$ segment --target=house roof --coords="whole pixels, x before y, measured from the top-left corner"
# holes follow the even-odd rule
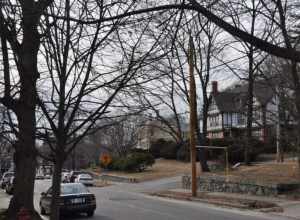
[[[230,112],[235,111],[236,107],[237,108],[235,100],[236,94],[232,93],[233,92],[229,92],[223,91],[225,92],[220,92],[215,95],[214,96],[215,101],[218,108],[221,112]]]
[[[229,88],[228,88],[223,91],[221,91],[214,95],[212,95],[216,103],[216,104],[221,112],[234,112],[239,111],[244,108],[246,107],[247,96],[248,84],[238,84],[234,86]],[[263,81],[259,81],[254,83],[254,96],[261,105],[266,105],[273,97],[274,93],[273,89],[269,83]]]

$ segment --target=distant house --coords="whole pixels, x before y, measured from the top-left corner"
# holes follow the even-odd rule
[[[240,138],[245,135],[247,119],[246,121],[247,109],[247,91],[248,87],[247,84],[238,84],[223,91],[218,91],[218,82],[214,81],[212,84],[212,91],[210,99],[210,105],[208,115],[208,122],[207,126],[208,134],[207,133],[208,138],[223,138],[227,137]],[[265,142],[274,137],[276,128],[276,123],[275,119],[278,111],[278,101],[273,89],[268,83],[262,81],[260,82],[255,82],[254,87],[253,119],[252,128],[252,136]]]
[[[150,148],[151,143],[152,143],[160,139],[162,139],[166,141],[172,141],[176,142],[176,136],[174,133],[174,131],[178,132],[177,128],[174,124],[176,123],[169,121],[170,125],[174,129],[172,129],[161,121],[154,119],[152,119],[147,121],[139,128],[138,135],[138,141],[136,147],[137,148],[146,150]],[[182,123],[181,126],[181,131],[184,139],[188,132],[188,127],[186,123]]]

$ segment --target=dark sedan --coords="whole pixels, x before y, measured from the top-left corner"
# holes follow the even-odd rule
[[[61,197],[60,210],[60,214],[69,213],[86,213],[89,217],[93,216],[96,208],[96,204],[95,195],[89,192],[87,188],[83,184],[79,183],[68,183],[64,184],[61,184],[61,192],[60,199]],[[47,192],[43,192],[41,195],[40,204],[40,208],[41,214],[49,214],[51,211],[50,207],[51,207],[52,188],[49,188]]]

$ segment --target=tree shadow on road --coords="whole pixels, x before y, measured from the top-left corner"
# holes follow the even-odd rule
[[[90,220],[94,219],[109,220],[113,220],[112,218],[105,216],[100,215],[96,215],[92,217],[87,217],[86,215],[82,214],[71,214],[67,215],[64,215],[60,217],[60,220],[75,220],[92,219]]]

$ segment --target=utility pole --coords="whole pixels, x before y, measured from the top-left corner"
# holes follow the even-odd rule
[[[189,72],[189,80],[190,84],[189,97],[190,117],[190,150],[191,158],[192,178],[192,196],[195,197],[197,196],[197,191],[196,170],[196,141],[195,137],[197,112],[196,109],[196,88],[194,74],[194,48],[193,39],[190,33],[189,46],[188,54]]]

